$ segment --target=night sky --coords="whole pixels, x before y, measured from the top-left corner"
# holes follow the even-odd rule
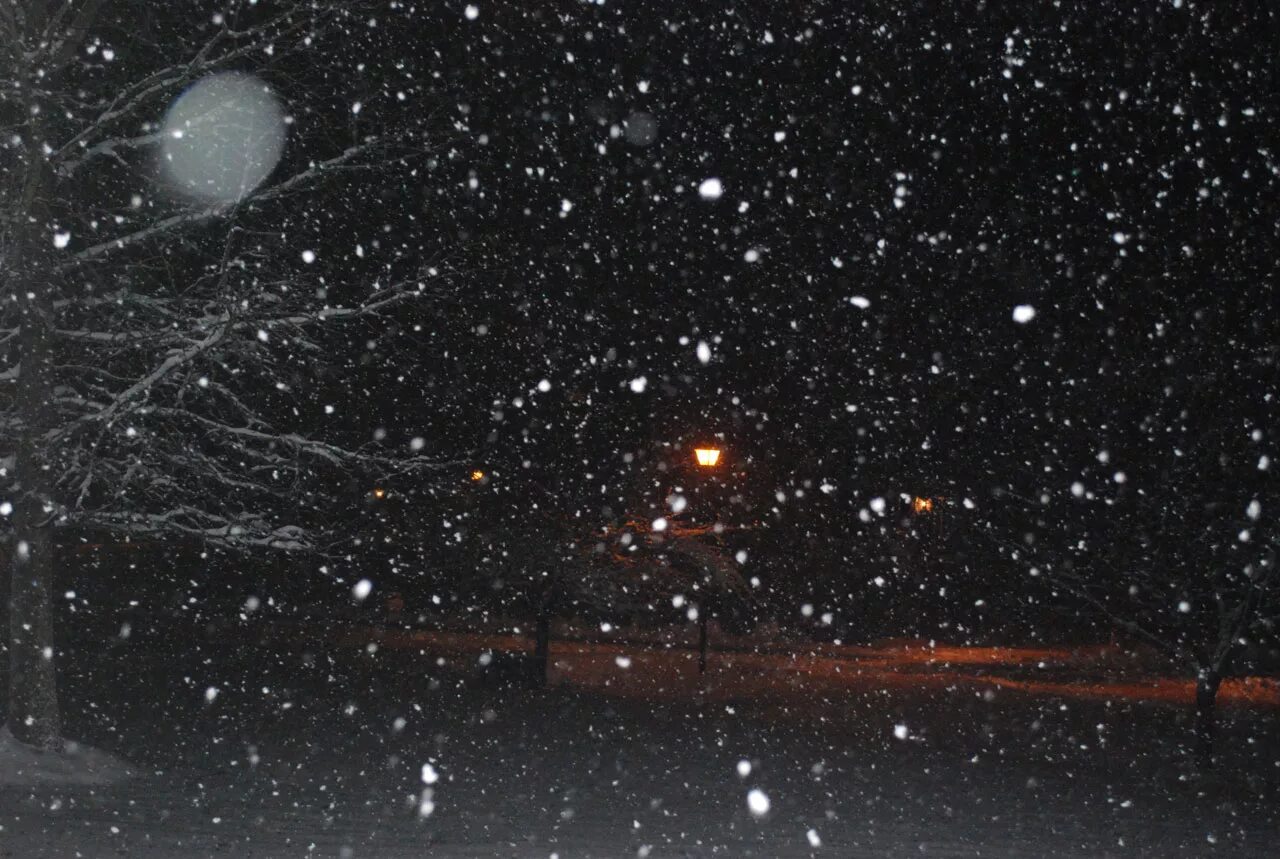
[[[720,437],[743,499],[737,518],[776,526],[773,539],[813,560],[786,572],[784,590],[851,597],[877,569],[902,572],[904,551],[886,536],[903,497],[939,496],[950,514],[948,559],[988,591],[1048,563],[1113,575],[1136,563],[1170,571],[1171,593],[1190,588],[1182,573],[1236,559],[1248,501],[1269,493],[1276,403],[1275,220],[1275,24],[1261,4],[998,4],[946,10],[931,4],[744,4],[733,8],[616,3],[490,4],[410,13],[369,40],[379,77],[360,67],[351,96],[421,116],[436,142],[423,168],[355,215],[385,218],[383,253],[445,261],[461,272],[436,316],[372,337],[344,389],[363,406],[349,428],[358,438],[385,428],[389,442],[425,437],[430,451],[458,459],[461,493],[483,492],[515,522],[536,502],[595,525],[660,511],[671,488],[689,483],[653,469],[686,458],[692,440]],[[330,224],[305,218],[331,261],[357,262]],[[477,491],[461,478],[477,464],[495,478]],[[471,517],[469,502],[443,501],[440,516]],[[872,498],[890,498],[887,516],[866,514]],[[708,178],[721,183],[717,200],[698,193]]]
[[[858,492],[933,491],[963,495],[1029,481],[1062,492],[1075,480],[1107,484],[1117,467],[1143,473],[1167,445],[1155,436],[1171,421],[1199,435],[1227,420],[1242,433],[1273,411],[1276,326],[1273,298],[1276,168],[1268,130],[1276,90],[1270,19],[1259,6],[1162,3],[1139,12],[1120,4],[1002,4],[946,11],[929,4],[757,4],[691,11],[686,5],[569,3],[531,9],[525,4],[482,4],[478,16],[420,21],[411,68],[433,79],[434,105],[456,134],[422,200],[420,229],[457,231],[457,249],[486,249],[447,323],[435,331],[430,415],[389,408],[397,422],[423,418],[444,437],[487,440],[501,456],[528,458],[554,472],[582,457],[601,468],[629,449],[710,430],[728,432],[755,456],[784,463],[776,481],[830,480],[848,502]],[[720,179],[724,196],[709,202],[696,192],[706,178]],[[1020,304],[1035,310],[1022,325],[1012,316]],[[695,352],[700,341],[712,349],[705,367]],[[1218,396],[1210,408],[1196,393],[1206,387]],[[387,343],[386,360],[403,361],[397,345]],[[630,143],[628,119],[644,126]]]
[[[251,224],[273,243],[258,265],[283,279],[303,276],[337,305],[390,278],[421,276],[438,298],[402,316],[335,337],[331,362],[282,350],[272,382],[281,422],[355,444],[406,445],[454,463],[442,479],[390,479],[397,495],[413,499],[397,532],[402,545],[476,535],[477,495],[511,526],[537,503],[591,529],[661,513],[673,488],[700,491],[679,468],[694,441],[716,439],[726,448],[725,499],[690,512],[770,528],[777,558],[810,557],[780,578],[789,592],[824,590],[852,599],[876,571],[904,571],[901,515],[912,496],[937,497],[948,518],[946,558],[983,583],[1051,566],[1111,575],[1127,565],[1173,571],[1170,589],[1189,589],[1186,571],[1254,564],[1264,539],[1239,540],[1251,500],[1271,511],[1279,329],[1275,305],[1277,22],[1262,3],[1036,4],[831,3],[645,4],[614,2],[409,4],[325,31],[309,49],[246,64],[278,92],[294,120],[278,177],[384,129],[417,135],[392,169],[263,210]],[[162,62],[176,26],[197,40],[215,25],[157,9],[104,28],[131,70]],[[312,487],[310,505],[340,519],[368,485]],[[218,258],[222,239],[215,231],[189,239],[206,261]],[[123,206],[133,185],[103,186]],[[492,478],[478,487],[465,477],[475,467]]]

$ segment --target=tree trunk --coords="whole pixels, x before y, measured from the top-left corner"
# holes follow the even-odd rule
[[[538,616],[536,622],[534,660],[534,684],[538,689],[547,686],[549,672],[550,628],[550,614],[548,602],[544,600],[540,603]]]
[[[10,618],[12,613],[11,598],[12,591],[13,543],[0,546],[0,705],[4,705],[0,712],[0,725],[5,722],[7,710],[10,651]]]
[[[704,605],[699,613],[699,644],[698,648],[699,656],[699,673],[702,674],[706,673],[708,646],[708,621],[709,611]]]
[[[53,545],[51,528],[20,521],[17,525],[11,570],[8,711],[8,726],[15,737],[26,744],[49,750],[61,749],[61,722],[55,669],[52,601]]]
[[[51,595],[54,565],[51,506],[48,502],[48,455],[43,438],[47,421],[51,357],[47,327],[47,289],[32,293],[45,299],[28,299],[23,309],[20,368],[16,394],[16,411],[22,426],[16,454],[16,474],[19,496],[15,507],[8,604],[9,664],[8,724],[15,737],[31,745],[48,749],[59,748],[61,729],[54,660],[53,612]]]
[[[7,723],[17,740],[50,750],[59,748],[61,727],[54,661],[52,593],[53,556],[50,454],[47,432],[51,424],[49,399],[53,386],[52,311],[54,286],[47,266],[52,230],[46,196],[52,182],[46,157],[39,148],[45,139],[36,110],[28,121],[22,190],[14,216],[15,238],[6,273],[5,291],[16,298],[19,312],[19,364],[13,409],[19,425],[15,457],[16,490],[7,605],[9,663]]]
[[[1213,748],[1216,731],[1216,700],[1222,677],[1218,670],[1202,668],[1197,672],[1195,728],[1197,755],[1201,764],[1207,767],[1213,764]]]

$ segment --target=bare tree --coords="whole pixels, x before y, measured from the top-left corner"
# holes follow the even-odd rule
[[[982,526],[1001,548],[1049,587],[1048,596],[1079,607],[1130,641],[1150,648],[1195,677],[1195,730],[1200,758],[1211,761],[1218,691],[1224,678],[1239,670],[1238,659],[1273,637],[1280,594],[1276,551],[1280,541],[1273,524],[1275,504],[1263,411],[1253,420],[1249,404],[1273,398],[1265,372],[1272,359],[1266,354],[1238,354],[1216,345],[1178,385],[1131,387],[1126,410],[1105,402],[1114,423],[1128,428],[1113,444],[1100,442],[1087,461],[1054,461],[1043,472],[1080,475],[1064,485],[1011,486],[998,492]]]
[[[307,398],[319,370],[333,365],[362,327],[412,320],[442,296],[446,266],[407,251],[323,264],[296,244],[307,206],[365,186],[370,175],[411,174],[426,148],[421,124],[388,111],[359,110],[308,84],[335,47],[367,31],[379,5],[351,0],[274,3],[197,3],[197,9],[123,0],[0,0],[0,55],[12,72],[0,98],[4,192],[0,218],[0,359],[0,480],[12,560],[6,583],[9,663],[8,726],[21,741],[52,750],[60,745],[51,600],[55,529],[101,530],[132,537],[178,535],[237,548],[313,549],[326,521],[327,489],[345,475],[430,470],[439,464],[422,449],[400,451],[315,435]],[[165,188],[155,168],[164,158],[161,118],[176,94],[211,74],[250,69],[272,84],[294,112],[285,156],[271,178],[226,197],[193,201]]]

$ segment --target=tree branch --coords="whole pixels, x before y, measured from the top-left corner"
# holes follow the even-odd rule
[[[47,70],[59,69],[68,61],[79,45],[79,37],[83,36],[95,22],[102,6],[103,0],[84,0],[70,25],[62,30],[62,25],[74,4],[71,0],[64,0],[64,4],[50,20],[45,30],[43,41],[48,45],[49,61]]]
[[[66,270],[83,263],[97,260],[110,254],[184,228],[225,216],[240,206],[274,200],[324,176],[329,172],[380,148],[383,141],[374,139],[363,144],[349,148],[339,155],[325,161],[315,162],[306,169],[281,182],[248,196],[242,200],[221,202],[168,217],[137,231],[84,249],[75,254],[71,260],[57,269]]]

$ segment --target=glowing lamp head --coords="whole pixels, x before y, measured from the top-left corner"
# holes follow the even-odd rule
[[[374,498],[380,500],[384,499],[386,495],[386,489],[379,487],[373,490],[373,494]]]
[[[913,501],[913,508],[916,513],[927,513],[933,511],[933,500],[930,498],[916,496]]]
[[[697,463],[701,467],[713,467],[719,462],[721,451],[716,448],[696,448],[694,451]]]
[[[473,470],[470,474],[470,479],[474,482],[479,482],[483,480],[486,476],[485,472],[481,470]]]

